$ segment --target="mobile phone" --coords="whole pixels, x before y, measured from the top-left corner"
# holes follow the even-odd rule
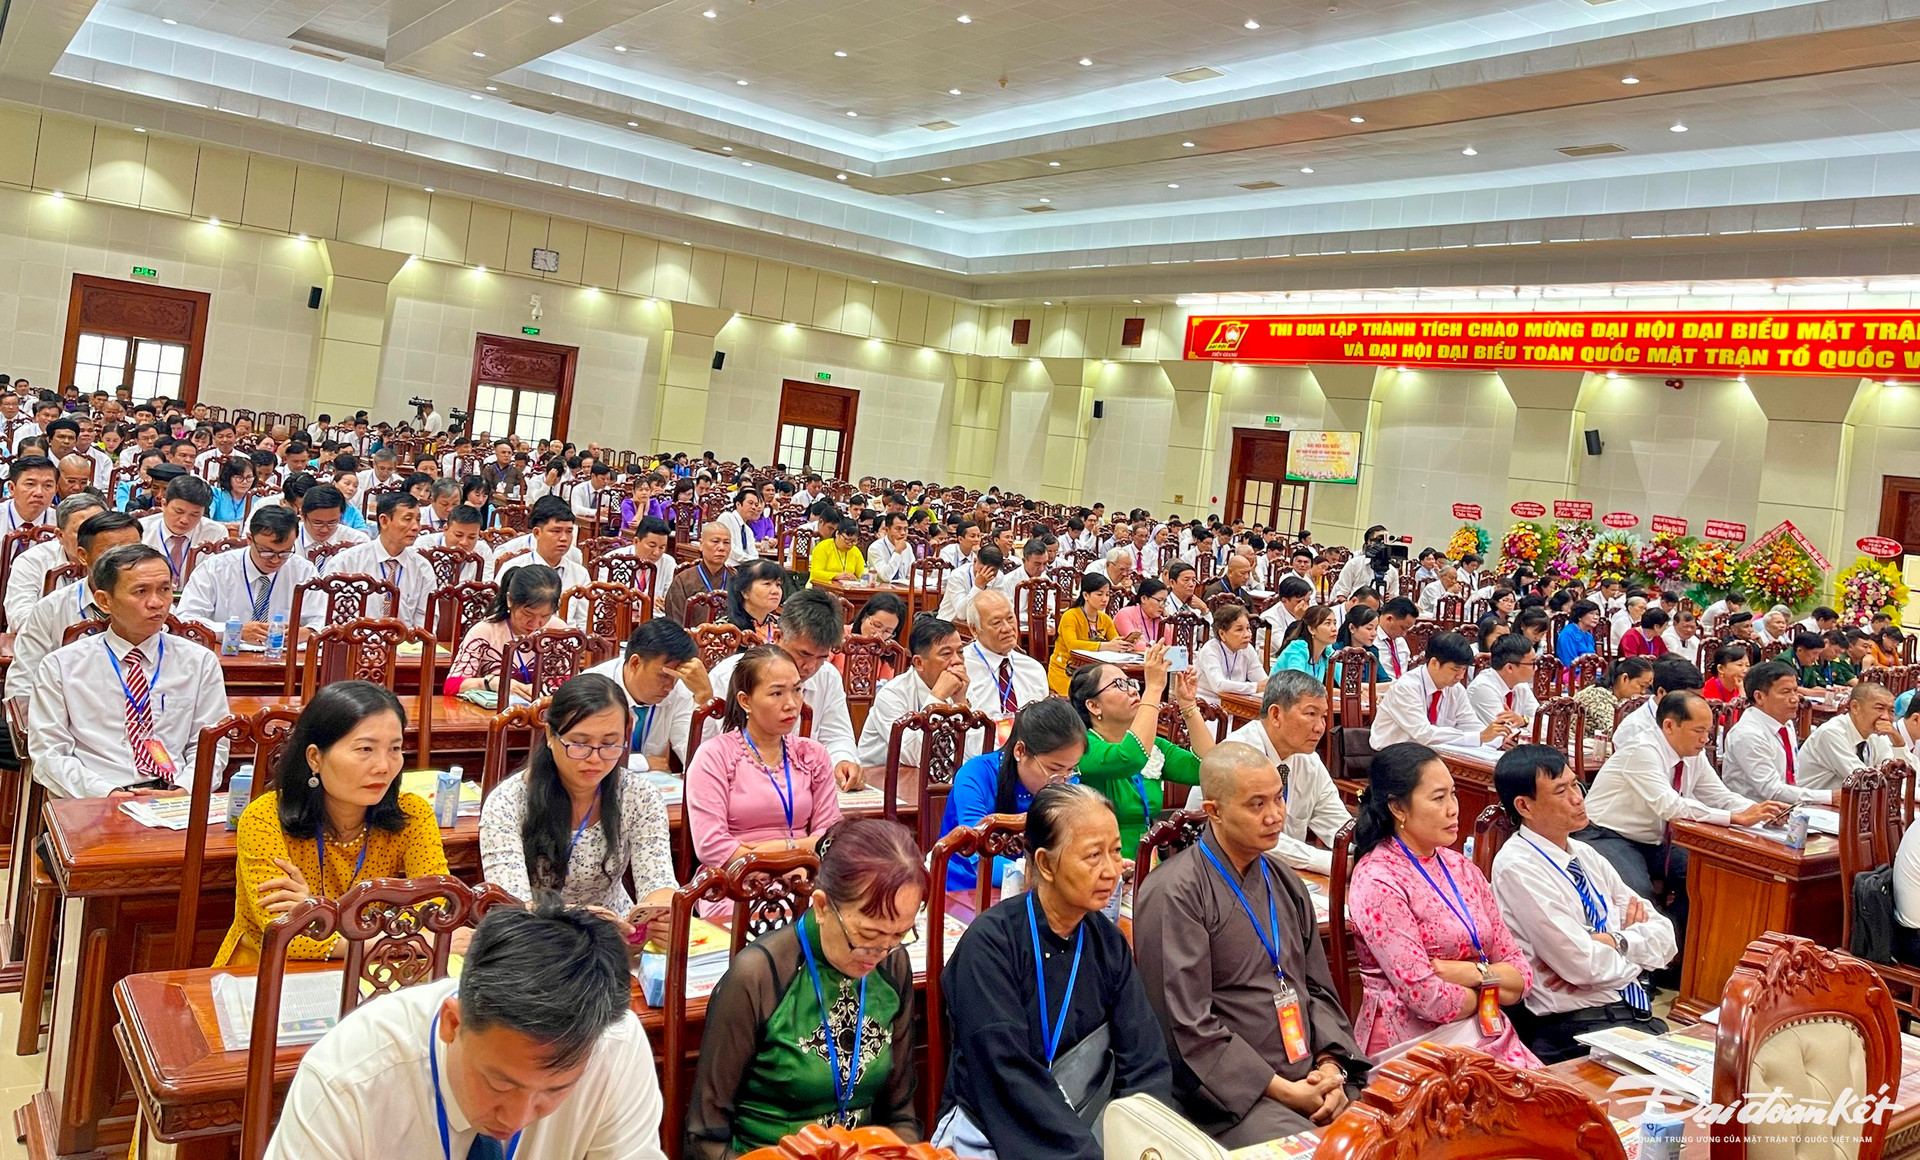
[[[1167,652],[1168,670],[1171,674],[1186,671],[1190,664],[1189,651],[1187,646],[1181,645],[1170,646]]]

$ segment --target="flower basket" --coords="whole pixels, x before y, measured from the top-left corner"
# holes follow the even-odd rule
[[[1732,545],[1722,541],[1702,539],[1693,544],[1688,554],[1685,578],[1712,595],[1712,599],[1718,599],[1735,586],[1739,568],[1737,554]]]
[[[1687,565],[1687,551],[1692,545],[1687,539],[1670,533],[1658,533],[1638,552],[1637,563],[1640,572],[1659,586],[1664,586],[1684,576]]]
[[[1844,623],[1862,626],[1869,625],[1874,614],[1884,611],[1893,617],[1895,624],[1899,623],[1901,610],[1911,596],[1897,568],[1891,561],[1862,556],[1835,576],[1836,603]]]
[[[1754,606],[1780,604],[1797,611],[1811,599],[1820,587],[1820,574],[1807,553],[1790,538],[1783,536],[1763,545],[1743,562],[1739,579]]]
[[[1444,551],[1448,560],[1457,561],[1469,554],[1485,556],[1490,540],[1489,535],[1485,529],[1476,524],[1462,524],[1450,538]]]
[[[1589,521],[1562,521],[1554,524],[1551,548],[1539,568],[1543,575],[1564,582],[1577,578],[1585,569],[1586,561],[1598,533],[1595,525]]]
[[[1600,536],[1594,541],[1590,562],[1595,581],[1618,580],[1624,583],[1635,570],[1639,546],[1638,538],[1628,531],[1614,531]]]
[[[1514,524],[1503,539],[1501,547],[1501,565],[1503,570],[1509,571],[1521,564],[1533,565],[1542,554],[1543,538],[1539,525],[1528,522]]]

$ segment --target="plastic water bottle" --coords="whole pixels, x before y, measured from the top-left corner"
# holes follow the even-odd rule
[[[1002,874],[1001,899],[1014,897],[1026,890],[1024,859],[1012,859]]]
[[[239,617],[235,616],[228,619],[225,625],[221,642],[221,656],[237,656],[240,650],[242,623]]]
[[[1470,861],[1472,860],[1474,855],[1475,839],[1473,836],[1469,836],[1465,841],[1462,852],[1465,858]]]
[[[287,631],[287,614],[283,612],[274,612],[269,627],[266,655],[267,659],[280,659],[285,656]]]
[[[462,766],[455,765],[437,775],[434,805],[436,821],[441,829],[450,829],[456,826],[463,773]]]
[[[229,831],[237,831],[241,815],[250,802],[254,773],[254,764],[246,763],[230,778],[226,808],[225,828]]]
[[[1659,1100],[1649,1100],[1642,1115],[1638,1120],[1640,1131],[1639,1160],[1679,1160],[1684,1135],[1685,1119],[1680,1115],[1669,1113]]]

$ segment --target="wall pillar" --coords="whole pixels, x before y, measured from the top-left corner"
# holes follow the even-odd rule
[[[948,474],[956,484],[984,490],[994,482],[993,475],[1001,429],[1006,380],[1011,364],[1009,359],[975,355],[954,355],[955,393],[952,414]]]
[[[684,451],[695,458],[708,448],[706,437],[708,395],[717,335],[734,316],[734,310],[699,306],[684,302],[668,301],[669,318],[663,340],[660,389],[656,393],[656,410],[653,427],[653,450],[670,454]]]
[[[1790,519],[1839,568],[1853,558],[1844,534],[1845,499],[1852,466],[1855,400],[1878,388],[1876,383],[1856,378],[1747,375],[1747,386],[1768,419],[1766,450],[1761,465],[1755,526],[1749,533],[1755,538],[1784,519]]]
[[[1079,503],[1083,492],[1088,441],[1091,431],[1092,390],[1087,384],[1086,363],[1081,359],[1045,358],[1040,360],[1050,380],[1046,449],[1040,497],[1052,502]]]
[[[1357,485],[1319,484],[1310,486],[1308,526],[1320,543],[1358,545],[1364,528],[1374,523],[1393,523],[1377,517],[1371,510],[1372,477],[1374,472],[1380,407],[1375,394],[1379,374],[1388,372],[1372,366],[1314,364],[1308,367],[1326,399],[1325,430],[1361,430],[1361,463]]]
[[[308,394],[311,414],[328,413],[348,418],[359,409],[373,410],[389,313],[388,304],[391,280],[409,260],[408,254],[322,238],[316,245],[324,270],[323,296]]]
[[[1161,360],[1160,365],[1173,388],[1174,406],[1164,470],[1162,503],[1154,510],[1163,512],[1169,505],[1191,516],[1201,516],[1215,507],[1208,502],[1215,467],[1219,421],[1228,367],[1213,361]]]
[[[1580,457],[1584,449],[1585,406],[1588,391],[1605,388],[1606,376],[1579,372],[1506,368],[1497,372],[1516,407],[1505,504],[1531,499],[1552,509],[1553,500],[1574,498],[1579,477]],[[1500,519],[1497,513],[1490,520],[1497,525]]]

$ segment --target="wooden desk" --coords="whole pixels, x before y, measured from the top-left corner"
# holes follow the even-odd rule
[[[1781,842],[1727,827],[1682,820],[1671,823],[1674,843],[1689,853],[1687,887],[1690,904],[1679,995],[1672,1008],[1676,1020],[1694,1019],[1719,1004],[1724,986],[1751,941],[1769,930],[1803,936],[1830,947],[1839,945],[1843,912],[1836,838],[1822,835],[1810,836],[1805,851],[1795,851]]]
[[[1144,681],[1144,661],[1106,661],[1096,655],[1096,650],[1076,649],[1071,650],[1067,659],[1069,667],[1076,669],[1095,664],[1111,664],[1123,671],[1126,676],[1136,681]]]
[[[431,697],[433,745],[436,760],[441,754],[474,755],[484,751],[488,726],[495,712],[456,697]],[[297,712],[301,706],[299,698],[284,698],[276,694],[268,696],[229,696],[230,713],[244,717],[267,707],[289,708]],[[413,694],[401,694],[398,698],[407,715],[407,742],[410,747],[416,742],[422,698]]]
[[[229,697],[244,695],[278,697],[284,688],[285,658],[269,660],[263,652],[242,652],[236,655],[220,657],[222,671]],[[417,694],[419,656],[402,656],[399,661],[395,691],[402,694]],[[436,686],[451,664],[453,653],[443,645],[435,653]]]
[[[872,597],[880,593],[891,593],[904,602],[910,598],[911,590],[906,584],[855,584],[832,581],[824,583],[814,583],[813,587],[832,594],[846,603],[849,623]]]

